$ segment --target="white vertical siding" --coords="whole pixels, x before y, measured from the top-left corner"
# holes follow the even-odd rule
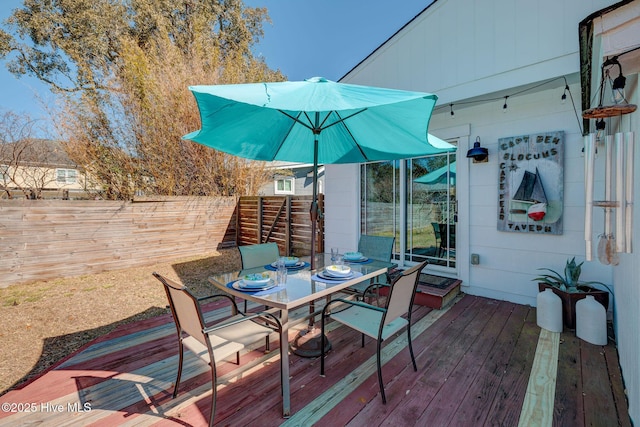
[[[581,156],[582,140],[580,126],[570,103],[559,104],[565,83],[561,81],[508,99],[508,113],[502,113],[503,97],[524,86],[567,75],[579,115],[580,108],[578,23],[589,15],[612,4],[612,0],[536,0],[437,0],[423,13],[346,75],[343,82],[437,93],[441,106],[475,98],[499,97],[496,101],[454,106],[455,118],[451,119],[448,108],[440,109],[431,120],[430,132],[442,138],[454,137],[448,131],[466,126],[469,130],[460,142],[458,157],[458,197],[459,201],[458,246],[458,273],[468,293],[534,305],[538,287],[532,280],[541,266],[561,269],[566,259],[575,256],[584,261],[584,162]],[[497,138],[556,130],[565,131],[564,196],[564,230],[562,235],[523,234],[497,231],[498,171]],[[621,363],[629,400],[631,418],[637,423],[640,419],[640,314],[640,250],[640,209],[635,209],[636,254],[622,256],[619,267],[604,266],[595,261],[583,265],[583,278],[611,284],[615,291],[616,324]],[[359,187],[358,170],[352,166],[327,166],[327,246],[354,245],[359,228],[357,204]],[[483,164],[470,164],[464,155],[477,136],[481,136],[482,145],[490,149],[490,162]],[[634,113],[630,126],[636,133],[636,164],[640,166],[640,136],[639,113]],[[594,212],[594,239],[602,232],[603,214],[598,208]],[[480,253],[480,265],[471,266],[468,261],[470,253]],[[334,207],[343,215],[352,212],[355,218],[346,220],[332,214]],[[603,174],[597,175],[596,191],[603,191]],[[599,156],[596,168],[603,171],[603,156]],[[640,200],[640,185],[636,185],[636,200]]]
[[[617,316],[615,320],[619,357],[629,401],[629,412],[636,425],[640,424],[640,297],[640,179],[637,178],[640,174],[640,114],[637,112],[629,116],[629,129],[635,132],[635,167],[633,235],[634,254],[620,254],[620,265],[614,268],[615,298]],[[633,93],[627,92],[627,96],[631,103],[638,104],[640,100],[640,90],[636,82]],[[635,77],[637,82],[639,75],[636,73]]]
[[[562,270],[566,259],[575,256],[584,259],[584,240],[583,236],[584,208],[583,160],[581,156],[582,140],[579,124],[570,103],[561,105],[562,86],[510,98],[507,114],[501,111],[503,101],[486,103],[458,109],[454,120],[470,124],[471,130],[468,145],[472,145],[476,135],[480,136],[484,147],[489,148],[489,163],[474,164],[464,157],[465,147],[460,145],[459,164],[468,163],[469,173],[468,183],[458,180],[458,187],[468,186],[469,196],[468,207],[459,206],[460,229],[467,222],[469,237],[468,246],[457,245],[461,258],[464,252],[480,254],[480,265],[470,267],[468,276],[462,278],[465,282],[467,292],[527,304],[534,305],[538,287],[532,280],[537,274],[537,267],[549,267]],[[565,132],[564,221],[563,235],[543,235],[527,233],[503,232],[497,230],[497,215],[499,160],[497,142],[498,138],[559,130]],[[584,265],[584,278],[612,283],[612,269],[594,262]],[[450,126],[452,120],[447,110],[433,116],[430,128],[437,135],[440,126]],[[601,232],[597,225],[602,223],[600,212],[595,212],[596,233]],[[578,84],[572,84],[571,89],[575,95],[579,92]]]
[[[579,66],[578,23],[589,14],[610,4],[610,0],[566,0],[559,2],[552,0],[529,1],[495,0],[472,1],[468,0],[437,0],[424,12],[342,79],[346,82],[438,93],[442,102],[470,98],[577,71]]]
[[[360,225],[360,215],[359,165],[349,164],[345,165],[325,165],[325,247],[328,252],[330,247],[338,247],[343,251],[355,250],[357,248]]]

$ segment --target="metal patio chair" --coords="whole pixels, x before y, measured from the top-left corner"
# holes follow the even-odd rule
[[[436,257],[440,257],[440,253],[442,249],[442,236],[440,228],[440,224],[436,222],[431,222],[433,229],[435,240],[435,255]]]
[[[241,256],[242,270],[255,268],[264,266],[272,263],[278,259],[280,255],[279,252],[279,248],[277,244],[273,242],[268,243],[239,246],[238,247]],[[244,300],[244,311],[247,312],[247,300]]]
[[[242,269],[250,269],[270,264],[277,260],[280,257],[278,245],[272,241],[268,243],[258,244],[253,245],[237,246],[240,252],[242,265]]]
[[[233,298],[227,295],[215,295],[198,299],[184,286],[177,283],[154,272],[153,274],[163,285],[167,295],[171,312],[173,316],[178,336],[179,354],[178,370],[173,393],[173,398],[177,396],[182,373],[185,347],[210,366],[211,371],[212,393],[211,411],[209,425],[213,426],[216,406],[217,388],[216,363],[236,354],[236,365],[240,363],[240,351],[246,347],[262,339],[268,339],[271,333],[281,331],[281,325],[277,317],[269,313],[254,313],[250,315],[239,313]],[[213,325],[206,325],[200,305],[200,301],[214,298],[225,298],[231,301],[231,316]]]
[[[439,224],[440,230],[441,239],[439,252],[437,257],[442,257],[445,255],[451,256],[455,250],[456,230],[455,224]]]
[[[367,258],[386,262],[390,262],[393,251],[395,237],[391,237],[367,235],[361,235],[358,245],[358,252],[362,253]],[[363,283],[347,288],[345,292],[358,295],[358,298],[363,299],[367,296],[373,296],[377,298],[379,295],[365,295],[365,289],[369,288],[371,284],[380,283],[390,283],[389,273],[372,279],[369,283]]]
[[[390,285],[380,284],[372,285],[390,287],[384,308],[358,301],[346,299],[334,299],[323,308],[321,330],[321,375],[324,376],[325,370],[325,324],[328,317],[362,333],[362,347],[364,347],[365,334],[377,341],[376,355],[377,359],[377,370],[379,386],[383,403],[386,404],[386,399],[382,375],[381,354],[382,342],[405,327],[407,328],[408,344],[414,371],[418,371],[412,346],[411,333],[411,314],[420,272],[427,265],[426,261],[402,272]],[[336,303],[341,305],[336,307]]]

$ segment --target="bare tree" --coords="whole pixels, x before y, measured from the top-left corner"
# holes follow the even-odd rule
[[[0,170],[1,178],[0,182],[1,190],[7,198],[13,198],[13,192],[17,191],[22,193],[27,198],[42,198],[42,191],[57,179],[53,166],[60,163],[60,158],[66,158],[66,154],[60,144],[53,141],[45,140],[35,137],[37,128],[37,121],[33,120],[27,115],[18,115],[12,112],[5,112],[0,117]]]
[[[283,80],[281,73],[269,69],[264,62],[253,57],[251,47],[262,35],[262,22],[269,19],[264,8],[246,8],[241,0],[49,0],[24,0],[24,8],[16,10],[7,22],[7,31],[0,30],[0,57],[12,58],[8,66],[13,73],[34,75],[47,84],[63,98],[64,109],[56,120],[70,157],[84,168],[103,190],[103,197],[111,199],[130,199],[138,190],[150,194],[181,195],[242,195],[257,189],[269,176],[263,163],[245,161],[180,138],[200,127],[195,100],[188,90],[189,85]]]

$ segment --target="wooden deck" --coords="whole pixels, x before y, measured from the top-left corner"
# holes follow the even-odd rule
[[[279,390],[279,356],[277,350],[265,355],[261,346],[243,354],[240,366],[227,362],[219,363],[219,385],[216,421],[218,425],[284,426],[379,426],[483,426],[551,425],[558,426],[630,426],[615,345],[595,346],[577,339],[572,332],[557,334],[541,331],[536,324],[534,308],[468,295],[457,298],[452,306],[439,311],[416,305],[413,326],[418,373],[411,368],[405,332],[389,340],[384,347],[384,374],[388,404],[383,406],[378,391],[375,363],[375,344],[371,340],[361,349],[359,336],[343,327],[329,330],[328,335],[335,349],[327,355],[327,376],[320,378],[318,360],[291,355],[292,417],[286,420],[281,417],[282,408]],[[25,386],[1,396],[0,425],[90,426],[195,426],[206,425],[210,408],[210,387],[208,368],[187,355],[180,393],[176,399],[170,398],[177,364],[175,329],[168,315],[124,327],[98,340]],[[223,308],[210,304],[208,315],[213,318],[220,315]]]

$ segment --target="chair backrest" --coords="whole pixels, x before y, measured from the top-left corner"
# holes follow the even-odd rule
[[[206,346],[207,344],[203,330],[205,326],[203,315],[196,297],[185,287],[154,272],[153,274],[164,286],[177,329],[180,336],[185,332]]]
[[[392,255],[395,237],[376,236],[368,235],[361,235],[358,246],[358,252],[360,252],[366,257],[372,259],[388,262],[390,261]]]
[[[242,269],[249,269],[270,264],[277,260],[279,256],[279,249],[277,244],[271,241],[270,243],[258,244],[253,245],[239,246],[242,264]]]
[[[386,325],[398,317],[408,313],[412,307],[414,297],[419,279],[419,275],[422,269],[427,265],[427,260],[408,269],[402,272],[393,282],[386,303],[386,311],[382,325]]]
[[[447,227],[447,224],[440,224],[440,231],[442,239],[442,246],[451,249],[455,249],[455,228],[456,230],[455,224],[449,224]]]
[[[432,228],[433,226],[434,235],[436,239],[440,239],[441,237],[441,235],[440,224],[435,222],[431,222]]]

